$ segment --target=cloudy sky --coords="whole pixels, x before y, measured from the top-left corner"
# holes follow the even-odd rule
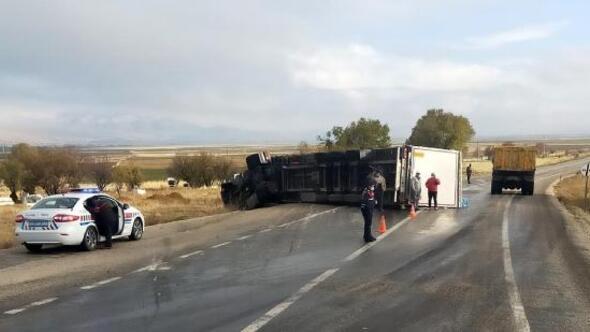
[[[316,135],[335,125],[343,125],[360,117],[378,118],[391,126],[393,137],[407,137],[416,120],[429,108],[437,107],[469,117],[479,137],[519,135],[590,135],[590,41],[588,37],[590,4],[585,1],[390,0],[378,1],[230,1],[216,0],[158,1],[138,0],[52,1],[0,0],[0,142],[73,143],[102,142],[143,144],[166,143],[200,144],[314,141]]]

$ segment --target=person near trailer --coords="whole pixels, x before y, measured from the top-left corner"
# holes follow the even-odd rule
[[[365,242],[372,242],[377,239],[372,235],[372,226],[373,212],[376,205],[378,203],[375,198],[375,180],[369,180],[367,186],[363,190],[361,196],[361,211],[364,221],[364,233],[363,237]]]
[[[472,165],[470,163],[466,169],[466,173],[467,179],[468,184],[471,184],[472,169]]]
[[[410,197],[409,202],[414,206],[415,210],[419,209],[418,205],[421,198],[421,194],[422,188],[420,174],[419,172],[416,172],[415,176],[411,178],[410,183]]]
[[[99,233],[105,237],[105,248],[109,249],[112,248],[112,236],[118,224],[118,214],[117,207],[110,200],[97,198],[92,198],[86,201],[86,208],[91,214],[98,228]]]
[[[376,206],[379,212],[384,213],[384,195],[386,188],[386,181],[382,171],[380,168],[374,167],[372,176],[375,183],[375,195],[377,203]]]
[[[435,173],[432,173],[430,178],[426,181],[426,185],[428,192],[428,204],[429,210],[432,206],[432,201],[434,201],[434,209],[437,210],[438,208],[437,199],[438,187],[440,184],[440,180],[436,177]]]

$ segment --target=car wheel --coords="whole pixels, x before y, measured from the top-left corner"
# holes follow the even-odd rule
[[[136,218],[133,223],[132,229],[131,233],[129,237],[130,240],[138,240],[142,238],[143,234],[143,224],[140,218]]]
[[[86,251],[90,251],[95,250],[98,242],[98,233],[95,227],[88,227],[86,231],[82,242],[80,246],[82,250]]]
[[[34,253],[38,253],[42,251],[42,244],[34,244],[24,243],[24,245],[28,251]]]

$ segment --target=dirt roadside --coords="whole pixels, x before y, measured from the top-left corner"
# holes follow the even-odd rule
[[[552,201],[557,209],[561,212],[566,223],[564,225],[568,236],[577,252],[588,266],[590,266],[590,215],[574,204],[570,204],[568,199],[565,199],[566,193],[563,186],[573,179],[577,175],[573,174],[556,180],[550,185],[545,194],[556,197]]]
[[[193,250],[206,248],[217,243],[232,240],[240,236],[265,228],[300,219],[312,214],[334,208],[330,206],[304,204],[287,204],[248,211],[242,211],[192,219],[147,227],[144,238],[139,241],[117,241],[112,250],[97,250],[93,252],[80,252],[70,249],[61,248],[51,249],[41,254],[29,254],[22,246],[0,251],[0,303],[4,306],[13,303],[17,305],[29,299],[38,299],[62,287],[75,288],[100,280],[125,274],[147,265],[166,261]]]

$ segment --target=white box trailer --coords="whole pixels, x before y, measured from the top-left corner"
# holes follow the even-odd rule
[[[422,191],[421,199],[418,204],[421,206],[428,205],[428,192],[425,184],[431,173],[435,173],[440,182],[438,189],[438,206],[443,207],[448,207],[459,208],[462,200],[462,159],[460,151],[425,147],[415,146],[409,146],[407,153],[407,166],[409,171],[409,175],[413,176],[419,171],[421,175]]]

